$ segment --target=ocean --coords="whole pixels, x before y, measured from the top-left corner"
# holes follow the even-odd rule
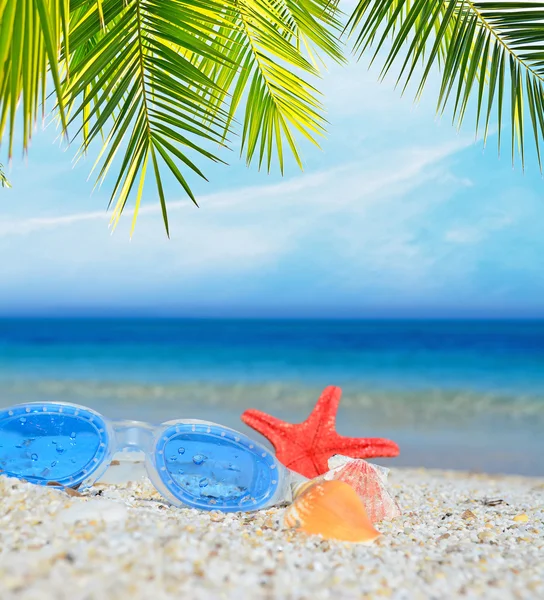
[[[159,421],[183,417],[209,419],[251,434],[239,417],[246,408],[258,408],[295,423],[306,418],[323,387],[336,384],[344,390],[336,427],[342,435],[389,437],[401,446],[399,458],[376,461],[388,466],[403,465],[544,476],[544,321],[417,321],[120,319],[0,319],[0,407],[22,402],[49,400],[71,401],[89,406],[111,417]]]

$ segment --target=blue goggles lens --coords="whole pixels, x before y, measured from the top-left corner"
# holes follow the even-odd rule
[[[76,407],[53,405],[28,405],[6,410],[0,412],[0,468],[6,475],[25,479],[32,483],[41,483],[56,482],[67,487],[75,487],[92,474],[102,463],[107,451],[108,439],[104,422],[93,413]]]
[[[0,411],[0,473],[44,485],[54,482],[67,487],[91,484],[98,479],[108,466],[114,453],[125,447],[123,436],[130,432],[130,448],[146,451],[148,475],[159,491],[177,504],[208,510],[236,511],[253,510],[269,505],[277,495],[280,477],[285,469],[269,451],[241,433],[212,423],[196,422],[182,422],[154,427],[135,422],[108,423],[97,413],[79,406],[50,403],[22,405]]]
[[[263,448],[242,434],[219,426],[208,424],[185,424],[167,429],[161,437],[156,447],[156,463],[161,480],[171,492],[185,504],[203,509],[238,510],[250,510],[263,505],[276,491],[278,484],[277,466],[275,457]]]

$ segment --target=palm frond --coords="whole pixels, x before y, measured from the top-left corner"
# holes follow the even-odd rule
[[[219,65],[209,60],[196,60],[197,66],[215,80],[223,93],[216,100],[228,103],[228,118],[225,131],[229,130],[236,113],[245,97],[242,137],[242,153],[245,149],[247,165],[258,155],[259,168],[265,160],[269,171],[275,153],[282,173],[284,168],[283,146],[286,141],[298,164],[302,167],[296,137],[297,133],[317,146],[317,138],[323,134],[325,122],[318,91],[305,78],[319,75],[319,64],[324,62],[321,53],[339,63],[344,61],[337,37],[340,27],[336,6],[327,0],[236,0],[226,15],[228,20],[220,33],[222,49],[229,61],[226,65]]]
[[[70,123],[79,123],[83,138],[82,151],[86,152],[100,134],[105,138],[98,162],[98,182],[102,182],[123,149],[124,154],[112,194],[114,226],[118,221],[132,191],[135,187],[135,217],[140,205],[148,163],[151,163],[167,231],[168,225],[161,166],[165,166],[197,204],[184,172],[188,170],[204,178],[192,157],[199,155],[214,161],[219,160],[209,145],[227,145],[235,114],[247,83],[252,81],[247,97],[242,143],[250,163],[260,142],[260,164],[267,151],[269,168],[275,146],[283,169],[282,135],[300,164],[300,160],[291,126],[313,141],[310,131],[321,133],[323,129],[315,90],[294,72],[293,68],[315,75],[318,70],[299,52],[301,38],[309,48],[317,46],[340,61],[341,55],[332,30],[340,26],[321,0],[230,0],[101,0],[100,6],[79,1],[77,17],[71,24],[69,73],[71,80],[66,102],[70,109]]]
[[[3,0],[0,4],[0,139],[4,138],[4,130],[8,127],[8,158],[12,157],[18,104],[22,98],[22,118],[23,128],[22,143],[24,150],[28,148],[32,131],[41,109],[42,115],[45,108],[47,76],[52,78],[57,100],[57,110],[65,131],[67,124],[62,96],[61,74],[65,66],[60,58],[60,45],[62,37],[67,35],[69,24],[69,0]]]
[[[10,188],[11,186],[4,172],[4,168],[2,164],[0,164],[0,184],[1,186],[6,188]]]
[[[196,205],[196,201],[183,170],[205,177],[190,155],[201,155],[213,161],[220,160],[206,148],[205,143],[223,143],[222,132],[227,115],[209,99],[219,93],[217,85],[186,58],[183,51],[191,51],[222,64],[226,60],[211,42],[222,22],[223,5],[213,0],[202,3],[186,0],[102,0],[100,4],[81,3],[83,9],[72,24],[69,40],[71,51],[69,62],[70,83],[66,82],[66,102],[70,109],[70,123],[79,124],[77,132],[83,135],[81,151],[85,153],[100,136],[104,136],[103,147],[94,166],[98,169],[97,184],[102,182],[114,164],[119,166],[110,201],[114,206],[112,222],[115,227],[138,178],[135,201],[135,218],[139,208],[150,161],[167,233],[169,229],[161,166],[167,168]]]
[[[527,108],[536,146],[538,163],[541,168],[540,144],[544,135],[544,2],[516,0],[504,1],[482,0],[361,0],[349,20],[347,28],[350,34],[355,36],[355,50],[360,53],[373,46],[375,59],[387,40],[392,40],[380,75],[386,75],[403,51],[405,55],[397,82],[406,87],[414,77],[419,76],[418,96],[422,93],[431,70],[436,65],[441,72],[442,78],[438,101],[438,109],[442,114],[448,105],[452,105],[453,121],[460,125],[463,120],[470,98],[476,98],[476,131],[482,120],[485,121],[483,136],[487,139],[492,113],[496,111],[499,150],[501,145],[506,102],[510,104],[511,151],[514,162],[516,145],[523,167],[525,160],[525,125]]]

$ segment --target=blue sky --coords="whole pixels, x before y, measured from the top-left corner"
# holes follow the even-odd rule
[[[393,89],[392,78],[377,84],[377,70],[368,71],[364,62],[330,70],[322,83],[330,126],[321,151],[303,144],[304,174],[290,163],[284,178],[247,168],[236,152],[221,154],[231,166],[205,166],[211,183],[195,182],[200,208],[196,209],[174,184],[168,186],[171,239],[166,239],[155,194],[149,186],[134,237],[129,239],[131,213],[129,209],[113,236],[107,226],[108,185],[91,195],[92,181],[86,181],[93,160],[71,167],[75,149],[59,149],[53,129],[35,134],[28,159],[15,159],[9,174],[14,189],[0,191],[0,314],[123,314],[229,316],[544,316],[544,184],[531,152],[525,174],[511,166],[508,144],[498,160],[494,134],[485,149],[475,138],[470,114],[460,132],[450,125],[450,117],[435,118],[433,82],[418,106]]]

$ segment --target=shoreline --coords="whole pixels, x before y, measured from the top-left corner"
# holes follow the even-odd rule
[[[196,600],[227,598],[301,599],[390,597],[398,600],[435,597],[534,598],[544,594],[542,555],[544,551],[544,478],[423,469],[392,468],[388,486],[402,508],[401,518],[376,524],[383,536],[371,547],[329,541],[278,528],[282,510],[278,508],[252,513],[222,513],[173,508],[157,494],[146,479],[115,485],[101,482],[79,497],[61,491],[0,477],[0,597],[4,599],[149,599],[189,598]],[[113,466],[105,480],[112,480]]]

